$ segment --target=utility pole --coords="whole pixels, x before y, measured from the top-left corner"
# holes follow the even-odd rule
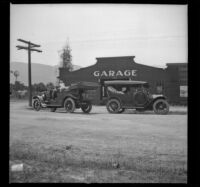
[[[31,51],[43,52],[41,50],[35,49],[35,47],[39,47],[41,46],[36,44],[29,42],[31,41],[27,41],[20,39],[18,39],[18,41],[28,44],[28,46],[16,46],[18,49],[19,50],[23,49],[28,51],[28,82],[29,86],[28,84],[29,88],[29,106],[32,106],[32,91],[31,76]]]

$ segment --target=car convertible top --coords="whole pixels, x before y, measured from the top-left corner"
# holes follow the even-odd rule
[[[128,80],[130,81],[124,80],[110,80],[108,81],[104,81],[104,84],[107,85],[148,85],[148,83],[144,81],[138,81]]]
[[[79,83],[71,84],[68,89],[70,90],[79,89],[90,90],[94,90],[98,88],[99,86],[99,84],[94,82],[77,82]]]

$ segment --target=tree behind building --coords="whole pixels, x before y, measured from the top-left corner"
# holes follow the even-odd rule
[[[73,69],[72,60],[71,50],[72,51],[70,47],[68,40],[65,45],[61,51],[60,58],[60,66],[61,68],[65,68],[69,70],[70,71],[74,70]]]

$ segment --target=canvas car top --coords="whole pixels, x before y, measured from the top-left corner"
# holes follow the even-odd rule
[[[139,85],[142,84],[140,85],[148,84],[148,83],[144,81],[140,81],[126,80],[114,80],[110,81],[104,81],[104,84],[107,85]]]
[[[80,82],[72,84],[69,88],[69,90],[78,89],[88,89],[86,90],[98,89],[96,88],[100,85],[98,83],[92,82]]]

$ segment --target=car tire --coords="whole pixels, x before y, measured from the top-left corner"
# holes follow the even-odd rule
[[[73,113],[75,109],[75,101],[71,98],[67,98],[64,103],[64,107],[67,113]]]
[[[91,103],[87,103],[87,104],[81,106],[82,111],[85,113],[90,113],[90,112],[92,109],[92,104]]]
[[[55,112],[56,110],[56,108],[51,108],[50,110],[51,112]]]
[[[153,104],[153,109],[156,114],[168,114],[169,110],[169,105],[167,101],[163,99],[160,99],[156,100]]]
[[[121,106],[120,107],[120,102],[116,99],[111,99],[107,102],[106,106],[109,113],[119,113]]]
[[[33,102],[33,107],[35,111],[39,111],[41,108],[41,103],[39,99],[35,99]]]

